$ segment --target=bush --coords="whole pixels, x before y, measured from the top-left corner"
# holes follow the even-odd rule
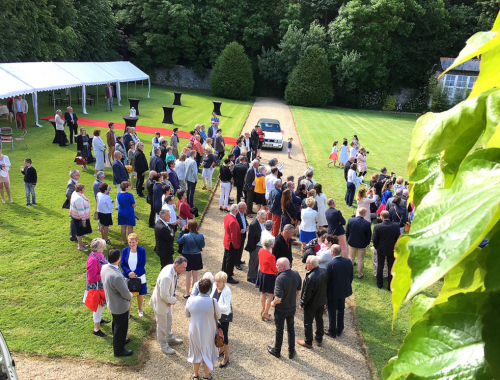
[[[397,102],[396,98],[392,95],[388,95],[390,96],[387,96],[385,103],[382,108],[383,111],[394,111],[396,108]]]
[[[243,46],[234,41],[226,46],[217,60],[213,68],[210,80],[210,88],[215,95],[226,98],[242,100],[247,99],[252,92],[254,87],[253,73],[250,60],[245,54]]]
[[[305,57],[301,59],[290,75],[290,79],[285,91],[285,99],[289,104],[312,107],[323,107],[332,101],[334,95],[333,91],[331,74],[325,50],[316,45],[314,45],[309,48]]]

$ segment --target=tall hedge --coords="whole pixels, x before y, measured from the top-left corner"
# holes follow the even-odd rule
[[[334,93],[333,90],[331,74],[325,50],[316,45],[312,45],[309,49],[305,57],[301,59],[292,72],[287,86],[285,92],[285,99],[289,104],[310,107],[323,107],[332,101]]]
[[[245,54],[243,46],[234,41],[226,46],[217,60],[212,72],[210,80],[210,87],[213,93],[217,96],[233,99],[247,99],[252,92],[254,87],[253,73],[250,60]]]

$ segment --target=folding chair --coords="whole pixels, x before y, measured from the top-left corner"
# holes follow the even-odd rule
[[[25,131],[24,129],[23,132],[22,137],[18,137],[13,140],[18,141],[23,141],[25,143],[26,147],[27,148],[28,148],[27,144],[25,140],[25,136],[27,133],[26,129]]]
[[[13,140],[14,142],[12,128],[8,127],[1,127],[0,130],[0,149],[3,149],[3,145],[11,143],[12,151],[14,147],[13,142]]]

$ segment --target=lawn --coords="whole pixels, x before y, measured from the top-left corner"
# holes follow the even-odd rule
[[[16,141],[14,151],[4,146],[3,153],[9,156],[12,165],[10,173],[13,202],[0,205],[0,327],[12,351],[53,356],[65,355],[134,364],[138,357],[115,359],[112,354],[111,325],[103,325],[102,330],[109,335],[105,340],[92,335],[92,314],[81,301],[85,288],[87,254],[77,250],[75,243],[69,241],[69,223],[68,210],[62,209],[69,169],[80,168],[74,163],[76,144],[63,148],[51,143],[55,132],[48,121],[40,121],[44,128],[35,128],[31,96],[27,96],[29,106],[27,143],[29,148]],[[197,122],[209,125],[214,97],[208,92],[183,90],[182,106],[176,106],[174,113],[175,126],[189,132]],[[160,269],[159,260],[154,252],[154,231],[148,228],[149,207],[144,199],[138,198],[134,189],[137,204],[136,214],[139,219],[135,231],[139,236],[139,244],[145,248],[147,253],[146,267],[149,291],[154,284]],[[153,86],[150,99],[146,99],[147,91],[140,103],[140,125],[170,129],[174,126],[161,123],[163,116],[162,106],[171,105],[174,97],[172,88]],[[239,102],[223,99],[221,122],[224,136],[236,137],[249,113],[252,102]],[[138,318],[136,302],[132,306],[131,321],[129,326],[130,348],[137,352],[153,321],[148,295],[145,298],[145,318]],[[123,122],[122,117],[128,115],[129,109],[124,85],[122,92],[124,96],[123,107],[114,106],[114,112],[105,112],[104,97],[100,99],[98,112],[96,105],[87,106],[88,115],[81,114],[81,105],[73,104],[75,112],[81,117],[118,122]],[[19,169],[26,157],[31,158],[38,173],[37,206],[26,208],[23,181]],[[96,207],[92,198],[93,164],[88,172],[81,171],[80,183],[86,184],[86,195],[91,201],[91,208]],[[53,106],[48,106],[48,93],[40,93],[39,98],[39,117],[54,115]],[[114,224],[110,232],[111,248],[122,248],[116,211],[113,216]],[[207,204],[209,194],[198,186],[194,202],[201,212]],[[145,142],[145,154],[149,157],[152,135],[138,133],[139,138]],[[88,244],[92,238],[99,237],[96,222],[92,221],[93,233],[84,239]],[[105,169],[107,182],[112,184],[112,169]],[[0,120],[0,126],[15,126],[4,120]],[[112,319],[107,309],[102,317]],[[76,89],[72,90],[72,98],[76,101]],[[86,127],[88,133],[92,134],[94,127]],[[95,87],[86,89],[95,95]],[[128,90],[133,97],[133,84]],[[184,146],[187,140],[181,140],[180,147]],[[139,87],[135,95],[140,95]]]
[[[344,136],[350,142],[356,133],[362,145],[370,152],[367,156],[368,173],[365,177],[369,180],[372,174],[380,172],[380,168],[385,167],[406,179],[406,164],[410,149],[411,135],[416,119],[415,115],[408,115],[345,109],[317,109],[298,107],[292,107],[292,111],[309,164],[314,168],[314,179],[323,185],[323,190],[328,197],[333,197],[337,202],[337,208],[341,210],[346,220],[353,214],[354,209],[347,207],[344,201],[346,184],[342,169],[326,166],[333,142],[337,140],[342,143]],[[353,288],[357,315],[366,344],[379,376],[388,359],[396,355],[409,328],[409,317],[410,305],[405,305],[400,312],[393,329],[391,331],[392,311],[390,292],[377,288],[373,271],[371,250],[367,250],[363,280],[354,279]],[[432,286],[428,294],[436,296],[440,284]]]

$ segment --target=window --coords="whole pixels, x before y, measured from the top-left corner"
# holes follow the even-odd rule
[[[460,88],[464,88],[466,87],[467,79],[469,77],[465,76],[458,76],[455,86],[455,87]]]
[[[445,78],[445,87],[454,87],[456,79],[456,75],[446,75]]]
[[[467,87],[468,89],[472,89],[473,86],[477,78],[478,77],[468,77],[468,82]]]

